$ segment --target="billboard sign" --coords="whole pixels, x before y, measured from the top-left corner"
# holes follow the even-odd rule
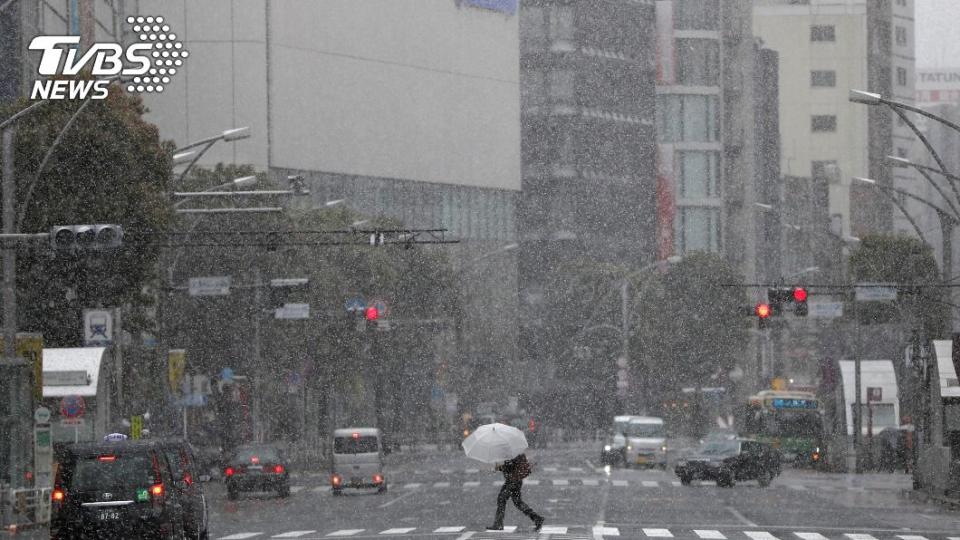
[[[84,311],[84,342],[85,346],[103,346],[113,344],[113,314],[111,310],[99,309],[88,309]]]

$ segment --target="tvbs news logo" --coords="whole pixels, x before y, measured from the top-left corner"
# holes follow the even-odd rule
[[[28,46],[30,50],[41,51],[38,73],[44,77],[77,75],[87,67],[95,80],[65,79],[44,79],[35,81],[31,93],[31,99],[65,100],[70,99],[89,99],[102,100],[108,96],[110,84],[113,79],[119,79],[129,93],[161,93],[181,67],[189,54],[161,16],[131,16],[126,19],[139,40],[125,48],[116,43],[95,43],[81,55],[78,49],[81,37],[69,35],[35,37]]]

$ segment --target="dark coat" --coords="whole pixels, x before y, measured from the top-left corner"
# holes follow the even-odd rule
[[[520,455],[510,460],[504,461],[502,465],[498,466],[498,470],[502,471],[505,481],[512,482],[517,482],[522,481],[523,478],[518,474],[522,464],[528,463],[525,454],[520,454]]]

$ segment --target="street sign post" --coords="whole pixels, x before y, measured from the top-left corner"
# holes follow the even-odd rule
[[[192,296],[224,296],[230,294],[231,280],[231,276],[214,276],[212,277],[194,277],[189,279],[189,294]]]
[[[185,349],[172,349],[168,351],[168,382],[172,393],[175,394],[179,392],[186,368],[186,364]]]
[[[144,420],[142,415],[135,415],[131,417],[130,437],[134,440],[139,440],[142,436],[143,424],[143,420]]]
[[[892,301],[897,299],[897,289],[895,284],[887,283],[862,282],[856,284],[855,289],[856,301]]]
[[[34,413],[34,419],[36,424],[41,425],[49,424],[52,414],[50,409],[41,406],[36,409]]]
[[[276,309],[275,314],[275,319],[300,320],[310,318],[310,306],[306,303],[286,303],[281,307]]]
[[[839,318],[843,316],[843,302],[822,302],[810,302],[808,305],[808,317],[815,318],[826,318],[828,319]]]

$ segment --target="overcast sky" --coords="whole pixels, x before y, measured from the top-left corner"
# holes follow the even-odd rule
[[[916,58],[916,64],[917,68],[932,67],[960,67],[960,31],[957,26],[960,21],[960,0],[916,0],[915,6]]]

